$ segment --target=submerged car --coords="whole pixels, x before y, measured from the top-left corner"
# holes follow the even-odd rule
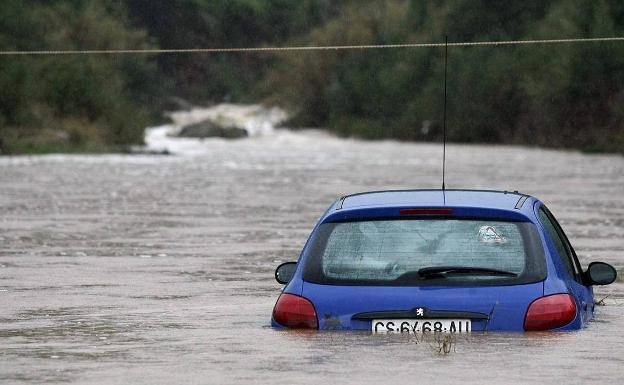
[[[607,285],[616,279],[616,270],[606,263],[592,262],[584,271],[571,244],[553,215],[539,199],[517,192],[465,190],[407,190],[358,193],[340,198],[325,212],[312,232],[297,262],[280,264],[275,273],[277,281],[286,285],[273,310],[272,325],[277,328],[302,328],[328,330],[369,330],[373,332],[437,332],[570,330],[582,328],[593,317],[594,305],[592,285]]]

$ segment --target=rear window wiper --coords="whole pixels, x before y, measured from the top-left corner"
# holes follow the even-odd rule
[[[418,275],[422,278],[439,278],[448,275],[487,275],[502,276],[517,277],[518,274],[508,271],[490,268],[459,266],[435,266],[418,269]]]

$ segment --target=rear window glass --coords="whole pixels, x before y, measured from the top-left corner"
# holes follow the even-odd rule
[[[519,283],[542,280],[545,276],[544,263],[539,241],[534,225],[523,222],[511,222],[484,220],[383,220],[331,223],[321,224],[308,250],[304,272],[304,279],[311,282],[337,284],[360,284],[411,285],[471,283],[475,284],[502,283]],[[419,269],[437,267],[475,268],[475,272],[453,271],[425,276],[418,273]],[[483,271],[489,269],[509,273],[504,275]]]

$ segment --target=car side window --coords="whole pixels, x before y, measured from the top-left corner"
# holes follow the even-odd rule
[[[539,219],[555,246],[563,264],[572,277],[579,282],[581,282],[580,266],[576,260],[573,250],[561,228],[552,215],[543,205],[539,210]]]

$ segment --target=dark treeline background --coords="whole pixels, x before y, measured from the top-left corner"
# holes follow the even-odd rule
[[[325,127],[343,136],[428,141],[441,140],[443,49],[410,49],[233,54],[184,54],[92,56],[0,56],[0,153],[64,151],[111,151],[142,141],[144,127],[162,118],[162,111],[172,107],[172,96],[200,105],[225,101],[273,103],[287,108],[293,115],[290,125],[298,127]],[[274,45],[325,45],[442,42],[447,33],[450,41],[464,41],[624,36],[624,2],[617,0],[504,1],[490,0],[220,0],[130,0],[110,1],[88,0],[4,0],[0,9],[0,50],[175,48],[230,47]],[[589,150],[624,152],[624,42],[543,45],[449,48],[449,140],[461,142],[514,143]]]

